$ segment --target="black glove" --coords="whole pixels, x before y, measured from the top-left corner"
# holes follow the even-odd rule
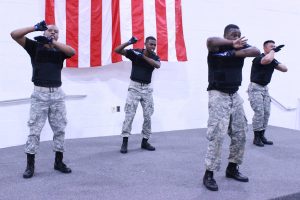
[[[133,44],[137,42],[137,38],[133,36],[132,37],[128,42],[129,44]]]
[[[223,52],[214,53],[211,55],[218,57],[234,57],[235,55],[235,50],[231,50]]]
[[[143,55],[144,54],[140,52],[135,50],[132,50],[135,55],[139,57],[142,57]]]
[[[157,56],[155,52],[153,51],[149,51],[149,54],[152,56]]]
[[[280,45],[272,49],[273,50],[276,52],[279,52],[281,49],[282,48],[286,45]]]
[[[35,31],[44,31],[48,29],[47,26],[46,22],[44,20],[40,22],[35,25],[34,26]]]
[[[48,37],[42,36],[38,36],[34,37],[34,39],[35,40],[39,43],[44,44],[51,44],[53,39],[52,37],[46,38]]]

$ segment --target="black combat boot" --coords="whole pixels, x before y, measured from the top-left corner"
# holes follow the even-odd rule
[[[261,133],[262,135],[261,131],[254,131],[254,137],[253,144],[257,146],[262,147],[264,146],[264,144],[261,139]]]
[[[247,182],[249,181],[248,177],[247,177],[243,175],[239,172],[239,168],[237,164],[235,163],[229,162],[229,163],[226,170],[226,177],[228,178],[232,178],[238,181],[243,182]]]
[[[27,166],[24,173],[23,174],[23,178],[31,178],[34,174],[34,170],[35,158],[35,154],[28,154],[27,152]]]
[[[269,145],[273,145],[273,142],[271,141],[269,141],[265,138],[264,133],[265,135],[265,130],[262,130],[261,133],[260,137],[261,136],[260,138],[263,144]]]
[[[124,154],[127,153],[128,141],[128,137],[123,137],[123,141],[121,147],[120,152]]]
[[[55,158],[54,169],[59,171],[63,173],[70,173],[73,171],[64,164],[62,160],[63,160],[63,152],[56,152],[55,154]]]
[[[141,148],[144,149],[151,151],[155,151],[155,147],[153,147],[149,142],[148,144],[148,139],[144,138],[143,139],[141,144]]]
[[[213,171],[210,171],[206,170],[203,178],[203,183],[208,190],[214,191],[218,191],[218,186],[214,178],[213,177]]]

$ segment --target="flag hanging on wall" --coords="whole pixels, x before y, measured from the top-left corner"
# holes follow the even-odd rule
[[[45,0],[45,19],[48,24],[56,24],[60,30],[59,37],[60,41],[71,46],[76,50],[77,54],[66,61],[66,66],[75,68],[90,67],[96,67],[118,62],[126,59],[113,51],[116,46],[127,41],[134,35],[139,40],[132,48],[144,48],[144,41],[147,36],[154,36],[157,40],[157,53],[160,57],[162,61],[186,61],[187,58],[183,32],[182,17],[181,0]]]

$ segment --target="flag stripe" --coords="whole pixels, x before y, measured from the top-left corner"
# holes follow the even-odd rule
[[[55,20],[54,5],[54,0],[46,0],[45,11],[45,20],[47,24],[55,24]]]
[[[66,31],[67,27],[66,20],[66,2],[64,1],[54,1],[54,5],[55,9],[54,10],[56,26],[59,28],[59,38],[58,38],[61,43],[66,44]]]
[[[171,44],[175,44],[176,31],[175,22],[175,5],[174,0],[166,0],[166,7],[167,19],[168,37],[168,44],[170,44],[168,50],[168,61],[177,61],[175,45],[172,46]]]
[[[121,43],[127,42],[133,34],[132,33],[132,25],[131,4],[131,0],[121,0],[120,3],[120,19]],[[129,61],[129,59],[123,56],[122,59],[124,61]],[[131,45],[127,47],[130,48],[134,47]]]
[[[143,0],[138,1],[134,0],[131,1],[132,21],[132,35],[136,37],[138,39],[137,43],[133,44],[133,48],[143,48],[144,46],[144,17],[143,4]]]
[[[176,53],[178,61],[187,61],[186,49],[184,40],[182,22],[182,15],[181,4],[181,0],[175,0],[175,12],[176,30],[176,42],[175,40]]]
[[[102,61],[101,61],[103,65],[110,64],[112,63],[111,57],[112,41],[112,27],[111,29],[112,21],[112,13],[111,4],[112,6],[111,0],[105,0],[105,2],[102,6],[102,48],[101,46],[102,50]]]
[[[59,41],[64,44],[66,44],[66,2],[64,1],[58,1],[56,0],[55,3],[55,19],[56,25],[59,29]],[[66,63],[67,62],[64,62],[64,66],[67,66]]]
[[[168,60],[168,34],[167,29],[166,10],[166,4],[165,0],[156,0],[155,4],[156,16],[157,36],[157,54],[160,56],[161,60],[166,61]]]
[[[90,0],[86,1],[82,0],[45,0],[45,19],[48,24],[56,24],[60,30],[59,37],[59,41],[73,47],[76,51],[76,55],[69,59],[67,59],[66,66],[75,68],[80,67],[93,67],[105,65],[128,59],[114,52],[114,49],[119,45],[129,40],[132,36],[136,36],[139,41],[135,44],[126,48],[144,48],[144,42],[146,37],[153,36],[157,39],[157,53],[160,57],[162,61],[187,61],[186,49],[184,41],[182,19],[181,0]]]
[[[90,32],[91,28],[90,23],[86,23],[91,21],[91,1],[79,1],[79,11],[80,9],[79,16],[79,20],[78,24],[79,28],[78,37],[78,66],[85,67],[90,67],[90,45],[91,43],[89,42],[90,36]]]
[[[144,33],[145,37],[152,36],[156,38],[157,38],[156,23],[156,19],[155,2],[157,0],[145,0],[144,3],[143,8],[144,6],[144,22],[145,20],[144,27]]]
[[[101,34],[102,36],[102,0],[91,0],[91,29],[90,48],[90,53],[91,51],[90,60],[91,66],[93,67],[102,65],[101,60],[101,53],[102,39]]]
[[[67,66],[70,67],[78,67],[78,18],[79,0],[75,0],[69,1],[67,0],[66,3],[66,43],[74,48],[77,53],[74,56],[69,59],[67,59]]]
[[[120,24],[120,15],[119,6],[120,8],[119,0],[112,0],[112,50],[111,48],[112,56],[112,61],[113,63],[122,61],[121,55],[114,52],[114,50],[121,42]]]

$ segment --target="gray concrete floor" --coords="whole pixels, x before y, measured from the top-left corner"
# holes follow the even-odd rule
[[[223,149],[221,170],[214,175],[219,187],[219,192],[208,191],[202,184],[202,179],[204,171],[204,157],[206,152],[207,142],[205,137],[206,129],[199,129],[154,133],[150,141],[158,150],[151,152],[140,149],[141,135],[133,135],[129,140],[129,153],[124,155],[119,152],[122,137],[116,136],[66,140],[67,150],[65,154],[65,163],[73,169],[72,174],[62,174],[53,170],[54,154],[51,149],[52,142],[41,142],[39,152],[36,156],[36,172],[34,177],[28,180],[22,179],[22,174],[25,168],[26,161],[22,146],[13,147],[0,149],[0,200],[20,199],[41,200],[58,199],[121,200],[125,199],[136,200],[230,200],[263,200],[275,198],[280,199],[288,199],[280,196],[288,195],[289,199],[299,199],[300,185],[300,144],[300,132],[293,130],[274,127],[270,127],[265,135],[274,141],[274,145],[261,148],[252,145],[253,134],[248,132],[244,163],[240,167],[241,172],[249,177],[249,183],[241,183],[225,177],[225,169],[227,164],[229,137],[226,137]]]

